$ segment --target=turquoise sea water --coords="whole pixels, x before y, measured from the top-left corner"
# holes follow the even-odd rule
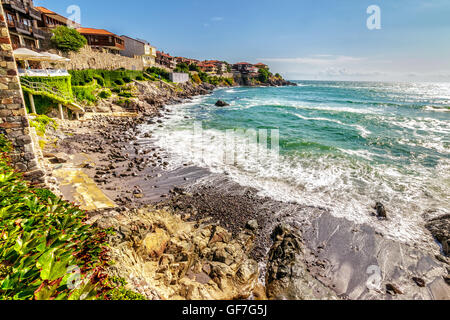
[[[155,136],[163,148],[167,150],[178,164],[187,162],[209,168],[214,172],[225,173],[242,184],[258,188],[262,194],[279,199],[328,208],[335,214],[360,222],[369,222],[374,218],[369,215],[376,200],[383,202],[390,212],[391,220],[382,224],[391,233],[406,240],[413,239],[421,233],[424,217],[450,212],[450,83],[394,83],[297,81],[297,87],[263,88],[232,88],[216,90],[212,95],[199,98],[190,103],[173,107],[162,127],[155,128]],[[238,135],[235,150],[237,161],[230,163],[223,160],[226,153],[225,131],[232,129],[279,129],[279,157],[273,150],[257,156],[245,148],[256,142],[244,135]],[[213,105],[219,98],[230,103],[230,107],[218,108]],[[203,127],[200,143],[198,130],[193,129],[195,123]]]

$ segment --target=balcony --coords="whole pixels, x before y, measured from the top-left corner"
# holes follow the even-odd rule
[[[15,20],[11,21],[12,20],[8,20],[8,27],[11,28],[15,28],[17,32],[28,35],[31,35],[31,27],[21,22],[19,22]]]
[[[50,35],[46,32],[38,28],[33,27],[32,29],[34,37],[37,38],[41,39],[45,39]]]
[[[13,9],[18,11],[24,14],[27,14],[27,11],[23,3],[20,2],[16,0],[1,0],[3,4],[8,5]]]
[[[43,20],[42,19],[41,12],[36,9],[30,6],[28,9],[28,14],[33,18],[39,21]]]

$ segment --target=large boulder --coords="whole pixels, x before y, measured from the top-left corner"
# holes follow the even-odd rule
[[[450,255],[450,215],[445,215],[440,217],[432,219],[428,222],[426,226],[427,228],[437,240],[441,243],[443,251],[446,256]]]
[[[229,104],[222,100],[218,100],[215,105],[215,106],[220,107],[224,107],[229,106]]]
[[[278,225],[271,236],[274,243],[269,253],[266,280],[266,288],[267,298],[275,300],[315,300],[320,299],[333,300],[338,299],[337,295],[312,276],[309,272],[307,267],[301,235],[296,231],[285,225]]]

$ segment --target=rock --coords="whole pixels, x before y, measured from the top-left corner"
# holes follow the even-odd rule
[[[229,104],[222,100],[218,100],[215,105],[215,106],[220,107],[224,107],[229,106]]]
[[[333,291],[326,287],[309,273],[300,234],[284,224],[277,226],[272,234],[272,239],[274,243],[269,253],[266,278],[266,293],[268,298],[278,300],[311,300],[324,299],[335,300],[339,298]]]
[[[421,287],[425,287],[426,285],[425,280],[421,279],[423,278],[413,277],[412,279],[417,285],[417,286]]]
[[[387,218],[387,214],[384,206],[381,202],[377,202],[374,209],[376,209],[377,215],[380,218]]]
[[[143,242],[143,246],[147,255],[152,258],[157,258],[161,256],[164,252],[167,246],[167,244],[170,239],[169,233],[162,229],[158,228],[152,233],[147,235]]]
[[[390,283],[386,285],[386,289],[387,293],[391,294],[392,295],[402,295],[403,293],[398,287],[393,284]]]
[[[246,225],[246,229],[250,230],[251,231],[257,231],[259,227],[257,220],[250,220]]]
[[[50,159],[50,162],[54,164],[58,164],[67,163],[69,160],[69,156],[67,154],[63,153],[56,153],[53,158]]]
[[[435,238],[441,243],[444,254],[448,256],[450,255],[450,215],[445,215],[440,217],[432,219],[426,224],[426,228],[430,231]]]

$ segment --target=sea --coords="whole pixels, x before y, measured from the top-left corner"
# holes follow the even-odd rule
[[[295,81],[296,86],[282,87],[242,87],[217,89],[210,95],[198,97],[183,104],[170,106],[164,116],[162,123],[149,126],[156,144],[170,155],[172,169],[186,164],[203,167],[216,174],[224,174],[241,185],[256,188],[260,194],[280,201],[293,202],[329,210],[332,214],[358,223],[374,225],[387,235],[401,241],[415,241],[423,237],[426,232],[424,224],[427,219],[450,213],[450,83],[339,82],[335,81]],[[388,213],[388,221],[379,221],[374,215],[375,202],[382,202]],[[219,98],[230,105],[225,107],[214,106]]]

